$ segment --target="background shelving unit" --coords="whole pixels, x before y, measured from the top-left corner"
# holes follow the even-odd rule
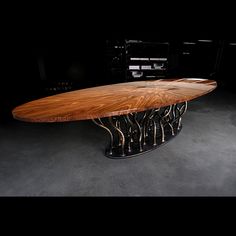
[[[125,40],[125,63],[126,81],[143,80],[163,78],[167,77],[168,66],[169,44],[168,42],[147,42],[139,40]]]
[[[180,76],[189,77],[214,78],[216,70],[217,59],[218,51],[220,48],[219,41],[213,40],[186,40],[181,42],[179,53],[180,53],[179,58],[179,72]]]
[[[115,83],[124,82],[125,74],[125,69],[124,71],[125,65],[125,59],[124,57],[125,53],[125,49],[124,42],[121,40],[107,40],[106,43],[106,48],[105,57],[106,57],[105,61],[107,84],[111,83]]]

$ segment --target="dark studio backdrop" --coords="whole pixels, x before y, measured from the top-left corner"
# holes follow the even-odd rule
[[[73,90],[108,84],[126,82],[138,80],[167,78],[178,77],[192,77],[213,79],[217,81],[220,89],[226,89],[235,93],[236,63],[236,40],[229,39],[209,37],[202,35],[190,37],[186,36],[175,39],[168,35],[161,37],[157,29],[150,31],[134,31],[130,32],[126,31],[112,32],[111,34],[103,33],[86,34],[82,32],[78,33],[75,37],[47,34],[32,36],[26,33],[11,35],[11,39],[3,46],[4,56],[4,76],[2,76],[1,85],[0,113],[1,121],[7,121],[12,120],[11,111],[14,107],[31,100]],[[143,61],[131,61],[131,58],[155,58],[158,60],[148,64]],[[131,66],[139,66],[138,70]]]

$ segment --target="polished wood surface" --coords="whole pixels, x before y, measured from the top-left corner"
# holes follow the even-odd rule
[[[142,111],[149,109],[162,107],[182,102],[191,100],[208,93],[216,88],[217,86],[216,82],[212,80],[198,79],[181,79],[165,79],[150,81],[141,81],[109,85],[90,88],[69,92],[47,97],[32,101],[17,107],[12,111],[14,119],[30,122],[60,122],[80,120],[91,119],[125,114]]]

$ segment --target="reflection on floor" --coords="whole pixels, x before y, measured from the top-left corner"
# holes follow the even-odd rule
[[[109,159],[103,155],[104,148],[109,138],[105,131],[96,126],[90,121],[48,124],[35,124],[16,121],[0,124],[0,196],[7,196],[215,196],[236,195],[236,97],[233,93],[218,90],[191,102],[190,101],[188,110],[183,119],[183,130],[177,137],[167,144],[156,150],[130,159],[120,160]]]

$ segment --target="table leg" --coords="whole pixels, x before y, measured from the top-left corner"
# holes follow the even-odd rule
[[[114,159],[127,158],[141,154],[152,150],[162,145],[178,135],[182,128],[182,117],[185,113],[187,109],[187,102],[183,102],[185,103],[176,104],[166,107],[144,111],[146,112],[131,113],[127,115],[116,116],[105,118],[93,119],[93,122],[100,127],[104,128],[109,133],[110,139],[110,144],[106,150],[105,153],[106,156]]]

